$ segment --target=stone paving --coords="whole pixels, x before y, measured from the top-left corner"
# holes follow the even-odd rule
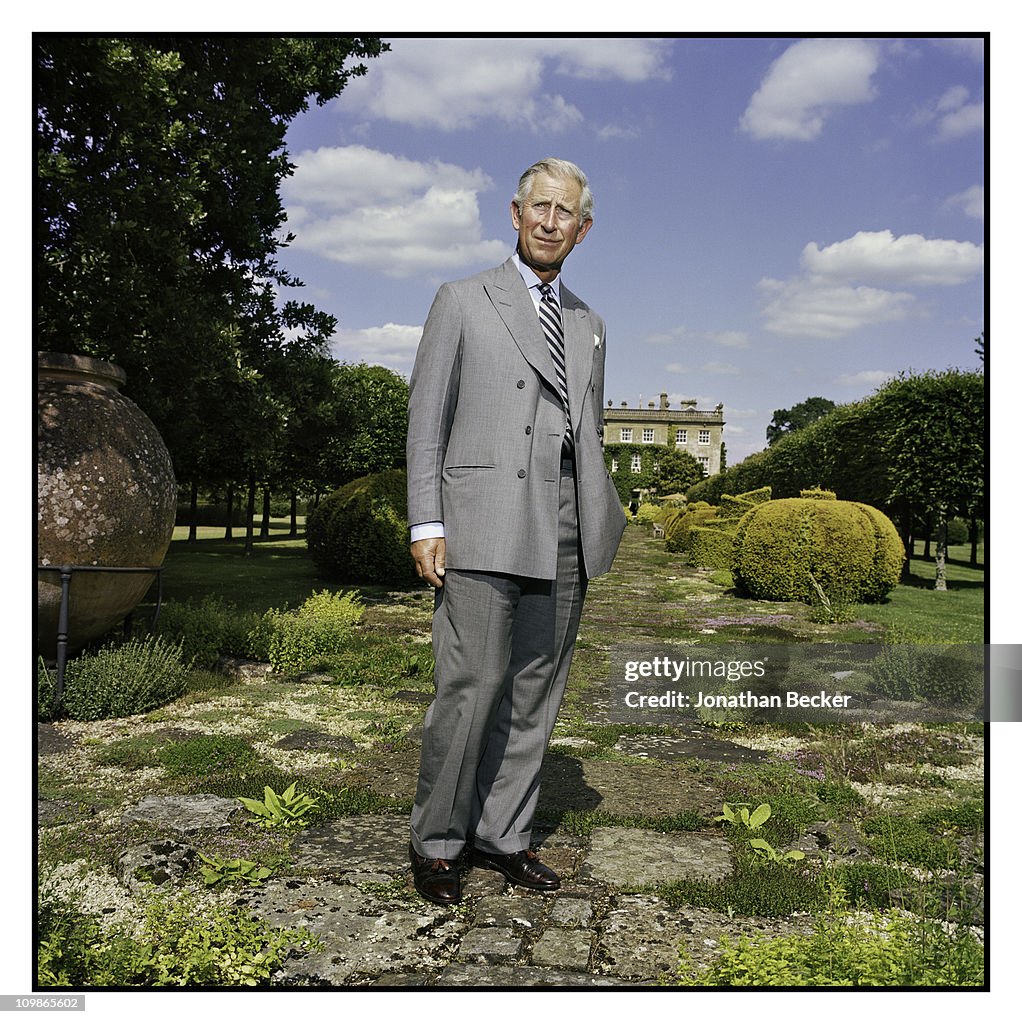
[[[553,894],[538,894],[510,886],[497,872],[463,868],[464,899],[450,909],[433,906],[414,891],[407,862],[408,824],[406,816],[381,815],[343,818],[298,833],[292,845],[292,875],[273,878],[239,897],[239,903],[273,926],[308,929],[323,943],[320,950],[291,958],[276,982],[291,987],[583,988],[649,986],[675,967],[682,947],[695,964],[707,963],[722,937],[756,932],[774,934],[789,933],[798,923],[727,915],[689,907],[679,909],[641,889],[679,878],[720,878],[731,872],[730,846],[720,833],[680,832],[664,834],[622,827],[597,827],[586,838],[558,830],[533,834],[542,858],[562,875],[562,887]],[[232,802],[202,795],[187,797],[147,797],[123,812],[126,822],[143,816],[180,837],[126,850],[119,860],[120,877],[130,886],[141,867],[149,880],[178,882],[196,857],[189,843],[209,829],[230,828],[236,812]]]

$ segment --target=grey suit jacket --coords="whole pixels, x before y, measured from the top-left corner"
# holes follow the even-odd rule
[[[409,425],[407,448],[409,524],[443,521],[448,568],[501,572],[543,579],[556,578],[558,491],[565,418],[549,350],[525,282],[512,259],[501,266],[441,287],[427,318],[410,382]],[[601,318],[574,295],[561,288],[568,393],[575,444],[580,535],[587,578],[608,571],[625,527],[625,514],[605,466],[602,449],[605,326]]]

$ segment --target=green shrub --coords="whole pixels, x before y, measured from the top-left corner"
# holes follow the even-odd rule
[[[268,610],[249,637],[248,648],[251,653],[268,661],[275,672],[292,673],[304,671],[334,659],[345,652],[353,627],[361,620],[365,608],[356,591],[337,593],[325,590],[312,594],[297,610]]]
[[[635,514],[635,521],[640,524],[645,525],[651,524],[659,520],[662,514],[661,506],[646,502],[640,505]]]
[[[890,863],[905,863],[936,870],[955,869],[961,864],[961,853],[955,836],[934,836],[931,830],[916,818],[884,814],[879,814],[864,820],[862,830],[876,856]]]
[[[698,502],[689,506],[687,511],[671,523],[670,528],[665,529],[665,546],[668,551],[675,552],[687,551],[689,542],[689,532],[695,527],[716,516],[717,508],[702,502]]]
[[[108,644],[94,654],[86,653],[70,660],[66,666],[62,704],[64,712],[71,719],[85,721],[141,714],[174,700],[185,691],[189,669],[181,662],[182,646],[157,635],[120,644]],[[40,717],[47,718],[51,713],[56,674],[41,667],[37,675],[38,706]]]
[[[818,586],[825,594],[838,593],[844,601],[877,601],[898,584],[903,550],[893,526],[879,511],[854,502],[792,498],[774,500],[758,505],[744,516],[737,529],[733,572],[737,588],[758,599],[814,603],[818,598]],[[891,531],[882,525],[885,519]]]
[[[158,633],[181,643],[184,660],[197,666],[213,667],[221,655],[244,655],[247,650],[247,638],[255,626],[258,616],[254,613],[242,613],[218,596],[206,596],[200,601],[169,601],[162,606],[157,626]]]
[[[818,876],[805,866],[805,861],[793,865],[758,859],[741,862],[733,874],[719,881],[685,879],[670,883],[661,889],[661,894],[667,903],[676,907],[695,905],[722,912],[769,917],[785,917],[797,911],[812,911],[822,906],[825,900],[824,888]]]
[[[871,572],[864,586],[861,600],[869,602],[879,601],[890,591],[900,578],[905,557],[904,545],[894,525],[888,517],[872,506],[862,503],[854,503],[858,509],[867,515],[872,523],[876,548]]]
[[[406,472],[399,468],[374,474],[352,481],[323,500],[309,515],[306,527],[308,550],[319,572],[327,577],[368,583],[406,583],[415,579],[415,567],[409,551],[407,517]]]
[[[734,536],[732,531],[708,524],[694,527],[688,533],[688,544],[689,564],[697,567],[729,571],[733,558]]]
[[[800,491],[800,497],[804,499],[817,500],[836,500],[837,496],[834,491],[818,488],[813,488],[809,489],[804,489]]]
[[[972,708],[983,697],[983,650],[976,645],[958,645],[936,646],[909,644],[893,644],[882,647],[869,664],[869,672],[872,677],[872,690],[879,695],[895,700],[926,701],[944,708]]]
[[[984,949],[966,928],[947,931],[939,921],[915,920],[896,914],[884,916],[873,914],[869,919],[848,918],[838,909],[818,918],[813,932],[769,939],[741,936],[735,943],[725,936],[721,941],[720,952],[713,965],[695,972],[684,961],[668,984],[691,986],[823,987],[846,986],[877,987],[980,987],[984,985]]]
[[[41,893],[39,918],[38,981],[42,987],[81,988],[210,986],[219,988],[266,985],[295,950],[316,948],[319,942],[306,930],[293,931],[271,927],[239,909],[202,910],[193,899],[181,893],[175,902],[159,898],[146,908],[138,937],[103,928],[100,921],[50,893]]]
[[[848,902],[854,907],[869,907],[881,910],[900,903],[906,895],[919,889],[920,883],[909,874],[888,864],[855,861],[836,865],[833,869],[834,876],[847,895]]]

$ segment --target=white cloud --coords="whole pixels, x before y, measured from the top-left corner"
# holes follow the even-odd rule
[[[895,375],[891,371],[877,370],[866,370],[855,373],[843,374],[836,378],[834,383],[839,386],[846,387],[877,387]]]
[[[518,39],[496,38],[411,38],[390,40],[391,50],[381,61],[373,62],[368,75],[350,82],[344,93],[344,109],[361,109],[370,116],[412,125],[454,130],[492,119],[545,132],[558,132],[583,122],[583,112],[557,92],[550,91],[550,76],[585,79],[615,79],[629,83],[668,77],[666,59],[670,41],[650,39],[570,38],[535,37]]]
[[[850,281],[899,286],[927,286],[960,284],[982,272],[984,259],[983,248],[972,243],[940,239],[929,239],[917,234],[895,237],[890,230],[873,232],[860,231],[850,238],[822,248],[814,242],[809,243],[802,252],[801,263],[810,274],[831,280]]]
[[[825,119],[835,107],[867,102],[875,96],[872,78],[878,67],[878,48],[868,41],[853,39],[809,39],[793,44],[770,67],[740,120],[740,127],[756,139],[778,138],[805,141],[814,139],[821,133]]]
[[[684,326],[680,326],[645,337],[646,343],[658,345],[683,342],[693,345],[714,344],[729,348],[747,348],[749,344],[747,332],[727,330],[717,331],[694,331]]]
[[[758,286],[770,298],[763,311],[767,329],[780,334],[821,338],[837,338],[868,325],[905,319],[912,311],[916,297],[906,292],[893,292],[867,287],[825,283],[815,279],[797,278],[785,282],[764,278]]]
[[[416,350],[422,335],[422,327],[388,323],[382,326],[359,329],[338,329],[331,339],[331,352],[341,362],[363,362],[385,366],[407,376],[411,371]]]
[[[949,142],[977,132],[982,132],[985,127],[985,105],[982,98],[969,103],[971,93],[964,85],[954,85],[945,90],[938,99],[928,107],[919,111],[916,116],[917,122],[925,124],[936,122],[937,129],[935,139],[939,142]]]
[[[985,216],[985,187],[981,185],[974,185],[962,192],[947,198],[945,205],[955,207],[961,207],[967,216],[982,220]]]
[[[711,361],[704,364],[699,368],[701,372],[713,374],[723,374],[727,375],[740,373],[741,369],[733,364],[717,361]]]
[[[492,180],[480,170],[470,170],[439,162],[415,162],[358,145],[306,151],[295,156],[296,171],[283,188],[289,226],[296,234],[293,248],[313,251],[330,260],[376,269],[396,278],[422,273],[444,273],[504,258],[509,250],[508,241],[483,239],[477,194],[492,187]]]
[[[888,230],[857,233],[852,237],[821,248],[815,241],[806,245],[801,254],[802,274],[783,281],[765,278],[758,284],[767,301],[763,311],[766,327],[775,333],[820,338],[835,338],[872,324],[896,321],[917,314],[916,296],[904,287],[951,286],[961,284],[983,272],[983,248],[972,243],[940,239],[928,239],[920,235],[895,236]]]
[[[749,347],[749,341],[747,332],[741,331],[717,331],[713,332],[706,332],[705,336],[708,341],[724,347],[745,349]]]

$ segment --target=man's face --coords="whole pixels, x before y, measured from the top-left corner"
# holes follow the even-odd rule
[[[579,217],[581,188],[572,178],[554,177],[540,171],[533,179],[531,191],[520,211],[515,203],[511,203],[511,218],[519,237],[519,251],[523,259],[537,274],[541,280],[552,281],[557,274],[564,260],[576,245],[584,238],[592,224],[591,217],[580,223]]]

